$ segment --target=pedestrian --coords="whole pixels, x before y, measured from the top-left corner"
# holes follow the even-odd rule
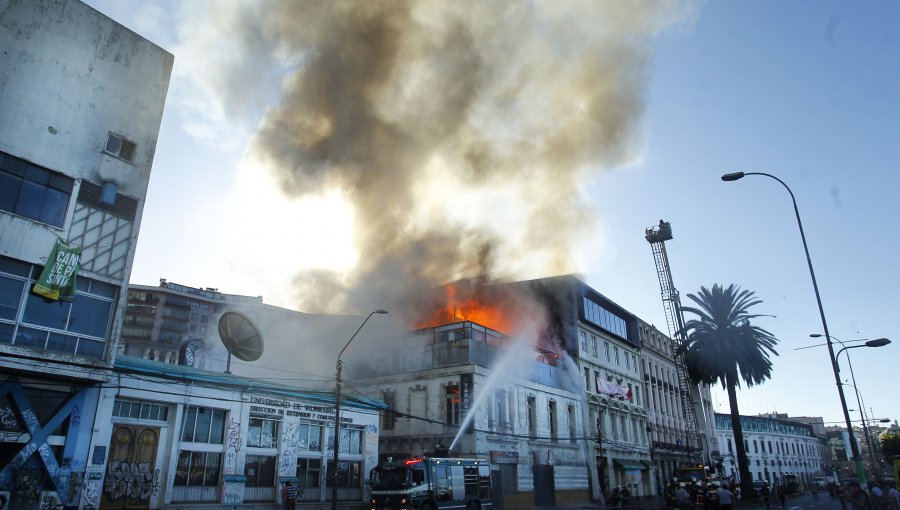
[[[732,510],[733,500],[734,502],[734,496],[733,492],[729,490],[727,484],[723,484],[717,489],[718,501],[720,510]]]
[[[894,510],[900,510],[900,491],[893,485],[888,488],[888,495],[892,501],[893,506]]]
[[[767,482],[765,483],[760,491],[760,493],[764,501],[766,508],[770,508],[771,494],[770,489]]]
[[[818,500],[818,491],[819,487],[814,483],[811,489],[812,495],[814,500]]]
[[[782,508],[786,508],[786,495],[783,486],[779,485],[776,490],[777,492],[777,496],[780,502]]]
[[[868,510],[869,504],[867,494],[861,488],[858,483],[852,483],[849,490],[849,494],[847,494],[847,500],[850,504],[852,510]]]
[[[296,501],[300,495],[299,488],[290,481],[286,481],[284,487],[282,491],[283,500],[285,505],[286,510],[296,510]]]
[[[888,508],[887,502],[889,503],[885,497],[885,493],[877,482],[869,482],[868,484],[870,500],[870,506],[872,510],[880,510]]]
[[[690,503],[691,501],[689,492],[687,491],[685,483],[681,482],[678,487],[675,494],[676,504],[680,510],[688,510],[690,507]]]

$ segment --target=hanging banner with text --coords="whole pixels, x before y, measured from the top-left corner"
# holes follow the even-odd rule
[[[627,400],[632,399],[632,392],[630,388],[605,380],[598,376],[596,379],[597,392],[610,395],[619,396]]]
[[[460,374],[459,400],[460,398],[460,420],[464,422],[469,414],[472,410],[473,398],[474,375],[471,373]],[[470,433],[474,432],[474,420],[470,420],[465,428],[465,433]]]
[[[71,247],[62,241],[57,239],[45,266],[38,280],[34,286],[33,292],[49,299],[70,302],[74,300],[76,274],[79,270],[81,250],[77,247]]]

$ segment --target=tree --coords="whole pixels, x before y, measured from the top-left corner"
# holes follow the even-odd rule
[[[772,364],[768,356],[778,354],[773,347],[779,342],[772,334],[761,328],[751,325],[750,320],[762,315],[751,314],[748,309],[762,302],[753,293],[731,284],[726,288],[714,283],[712,290],[702,287],[698,295],[688,294],[689,298],[696,303],[697,307],[682,307],[683,311],[695,314],[698,318],[687,321],[683,330],[684,341],[679,348],[684,356],[686,366],[689,376],[694,383],[713,384],[718,381],[728,391],[731,419],[741,483],[741,491],[746,497],[754,495],[751,475],[745,449],[736,392],[742,381],[749,387],[760,384],[771,377]]]
[[[893,462],[895,456],[900,456],[900,436],[892,431],[888,431],[880,435],[880,444],[884,460],[889,464]]]

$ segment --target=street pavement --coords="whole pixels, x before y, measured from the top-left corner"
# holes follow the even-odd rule
[[[768,509],[762,500],[742,502],[733,505],[733,510],[844,510],[839,499],[830,499],[827,493],[819,493],[818,499],[809,494],[789,496],[786,500],[784,508],[779,502],[773,500]],[[662,501],[657,499],[650,499],[636,502],[630,506],[622,508],[610,507],[605,507],[599,504],[574,503],[570,504],[561,504],[554,507],[535,507],[531,509],[518,509],[522,510],[611,510],[615,508],[619,510],[665,510]]]
[[[820,492],[817,499],[808,494],[789,496],[786,501],[784,507],[778,502],[773,499],[770,505],[769,510],[802,510],[843,510],[839,498],[831,499],[827,492]],[[757,502],[738,503],[733,510],[764,510],[767,508],[761,500]]]

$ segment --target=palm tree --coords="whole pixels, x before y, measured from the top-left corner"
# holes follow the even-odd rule
[[[685,323],[682,337],[684,341],[680,349],[684,355],[687,372],[694,383],[712,384],[718,381],[728,391],[731,419],[741,483],[741,491],[745,498],[754,495],[751,475],[745,449],[736,392],[743,380],[748,387],[760,384],[771,376],[772,363],[769,358],[769,354],[778,355],[774,348],[778,340],[766,330],[750,324],[750,320],[762,315],[749,313],[748,309],[762,302],[753,293],[732,284],[725,288],[715,283],[710,291],[703,286],[697,295],[687,294],[699,307],[682,307],[682,310],[699,316]]]

